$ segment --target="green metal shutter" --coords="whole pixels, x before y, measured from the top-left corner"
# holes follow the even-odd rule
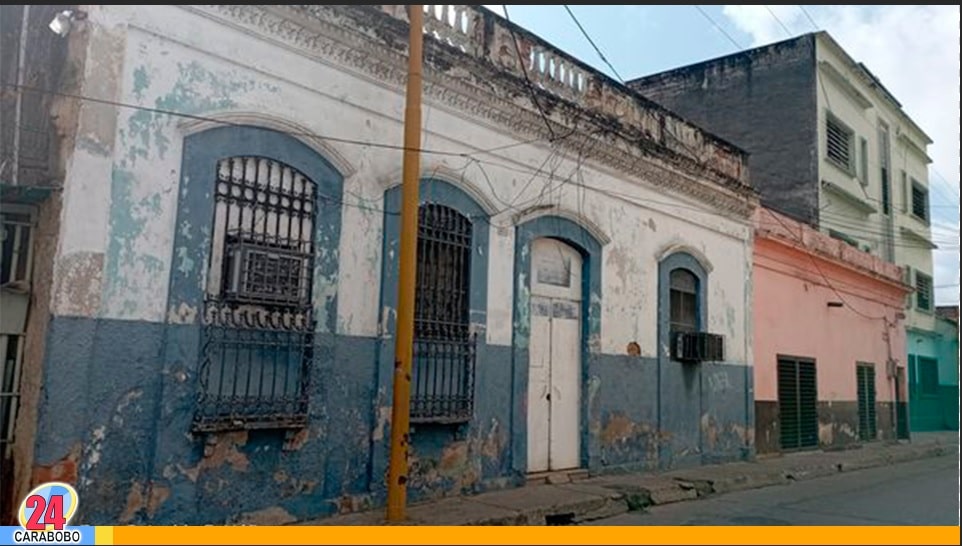
[[[778,388],[780,423],[780,440],[783,451],[818,446],[817,392],[816,369],[814,362],[783,358],[778,360]]]
[[[875,379],[875,371],[873,366],[867,365],[858,365],[856,369],[857,373],[857,392],[858,402],[859,436],[860,440],[865,441],[873,440],[877,437],[876,402]]]

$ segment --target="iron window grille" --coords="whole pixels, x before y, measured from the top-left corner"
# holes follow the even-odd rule
[[[199,380],[199,399],[194,421],[195,431],[268,428],[296,428],[306,425],[315,324],[312,302],[312,277],[315,249],[314,239],[316,184],[294,168],[268,158],[245,156],[219,160],[217,168],[211,254],[208,272]]]
[[[469,219],[450,207],[428,203],[421,206],[419,211],[413,371],[410,420],[416,423],[454,423],[470,421],[473,411],[474,372],[476,357],[476,335],[470,331],[470,279],[472,236],[472,225]]]

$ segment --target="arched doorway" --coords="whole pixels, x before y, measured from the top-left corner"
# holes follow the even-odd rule
[[[580,426],[581,422],[582,310],[583,289],[582,278],[582,257],[578,251],[559,240],[548,238],[538,238],[531,243],[530,290],[530,336],[528,370],[527,415],[527,469],[529,473],[577,468],[581,463]]]

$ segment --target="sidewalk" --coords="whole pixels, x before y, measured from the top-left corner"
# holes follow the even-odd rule
[[[914,433],[911,443],[875,442],[856,449],[829,452],[816,451],[761,458],[753,462],[743,462],[656,473],[605,475],[562,484],[541,484],[471,496],[457,497],[412,505],[408,509],[408,525],[528,525],[569,524],[603,518],[650,506],[697,499],[740,490],[752,489],[829,476],[839,473],[958,453],[960,435],[956,432]],[[378,510],[298,523],[297,525],[384,525],[384,508]]]

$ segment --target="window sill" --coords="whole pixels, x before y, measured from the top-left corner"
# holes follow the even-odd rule
[[[854,168],[849,166],[847,166],[836,160],[828,156],[825,156],[825,162],[833,167],[837,170],[846,175],[850,178],[854,179],[858,178]],[[860,179],[858,181],[859,185],[866,186]]]

